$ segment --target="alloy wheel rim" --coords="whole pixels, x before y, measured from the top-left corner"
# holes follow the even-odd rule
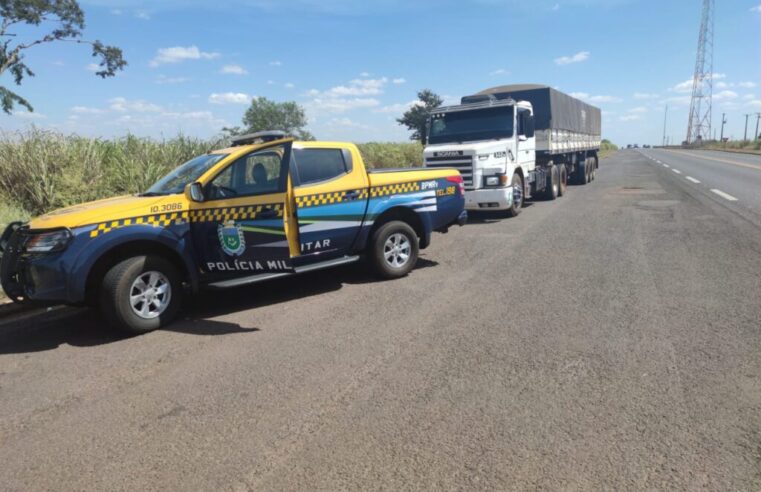
[[[522,202],[522,187],[520,183],[518,183],[513,185],[513,202],[515,207],[520,207]]]
[[[160,272],[154,271],[148,271],[140,274],[133,282],[130,289],[130,305],[134,313],[142,319],[154,319],[160,316],[166,310],[170,303],[172,294],[171,289],[171,285],[167,277]]]
[[[409,238],[405,235],[401,233],[395,233],[390,235],[384,245],[384,256],[386,263],[395,268],[401,268],[408,262],[411,254],[411,243]]]

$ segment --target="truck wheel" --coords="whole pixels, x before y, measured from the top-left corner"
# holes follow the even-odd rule
[[[550,170],[550,174],[548,177],[548,181],[545,187],[544,196],[545,199],[551,201],[556,199],[559,195],[560,179],[559,166],[553,165]]]
[[[594,181],[596,178],[597,164],[597,160],[594,156],[589,158],[590,164],[590,177],[591,177],[590,181]]]
[[[564,164],[560,166],[560,180],[559,185],[558,196],[561,197],[565,195],[567,190],[567,170]]]
[[[574,174],[576,175],[576,183],[580,185],[586,185],[589,181],[589,167],[588,162],[586,159],[583,164],[581,163],[578,164]]]
[[[173,320],[177,313],[181,304],[182,286],[179,273],[172,263],[158,256],[136,256],[125,260],[112,267],[105,275],[100,292],[101,310],[108,321],[117,328],[132,334],[141,334],[157,329]]]
[[[513,202],[511,207],[504,212],[506,217],[510,218],[518,216],[522,210],[524,202],[524,190],[523,181],[518,173],[513,174],[512,183],[513,194],[512,192]]]
[[[397,278],[407,275],[417,263],[419,247],[417,234],[407,223],[399,221],[391,221],[381,226],[372,236],[369,252],[369,258],[376,273],[382,278],[389,279]]]

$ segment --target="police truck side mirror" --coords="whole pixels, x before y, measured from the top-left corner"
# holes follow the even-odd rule
[[[188,185],[185,190],[185,194],[187,198],[191,201],[196,202],[204,202],[204,197],[203,188],[200,182],[195,182]]]

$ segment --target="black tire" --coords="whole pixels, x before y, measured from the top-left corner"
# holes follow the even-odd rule
[[[565,164],[560,165],[560,181],[559,185],[558,196],[561,197],[565,195],[567,191],[568,178],[567,174],[567,170]]]
[[[559,166],[553,165],[550,170],[549,174],[543,195],[544,199],[550,201],[555,200],[559,195],[560,179]]]
[[[514,173],[511,183],[515,194],[517,189],[520,193],[520,199],[517,203],[513,198],[513,202],[511,207],[504,211],[504,217],[510,218],[517,217],[521,212],[525,201],[525,197],[523,181],[518,173]]]
[[[181,304],[182,292],[182,284],[180,274],[172,263],[159,256],[135,256],[114,265],[106,274],[100,288],[100,305],[103,315],[113,327],[131,334],[141,334],[157,329],[170,323],[178,313]],[[147,313],[145,317],[138,314],[130,301],[134,293],[141,294],[135,284],[141,276],[158,279],[155,287],[150,282],[142,284],[146,286],[140,310]],[[154,301],[158,302],[161,308],[155,306]],[[153,278],[151,272],[158,274]],[[163,288],[165,284],[169,288]]]
[[[392,279],[405,276],[414,268],[417,262],[419,250],[419,238],[411,226],[401,221],[391,221],[378,228],[372,235],[368,250],[368,255],[372,268],[379,277],[386,279]],[[391,259],[386,259],[389,252],[389,242],[393,243],[394,235],[398,238],[405,237],[407,246],[407,259],[401,264],[397,264],[404,252],[400,242],[400,249],[393,253]]]
[[[591,181],[594,181],[596,178],[596,173],[598,165],[598,162],[596,157],[591,157],[589,158],[590,164],[590,173]]]
[[[589,181],[589,170],[588,161],[586,160],[582,163],[578,163],[574,174],[576,175],[576,184],[581,185],[586,185]]]

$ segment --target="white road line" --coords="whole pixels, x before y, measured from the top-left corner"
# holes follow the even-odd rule
[[[688,176],[685,178],[693,183],[698,184],[700,183],[700,181],[692,177]]]
[[[712,192],[725,199],[729,201],[738,201],[738,199],[720,190],[716,189],[711,189]]]
[[[681,174],[681,171],[677,169],[672,169],[673,172],[679,174]]]
[[[664,163],[662,165],[664,166],[662,167],[669,168],[670,166]]]
[[[656,160],[656,162],[660,164],[662,162],[660,160]]]

